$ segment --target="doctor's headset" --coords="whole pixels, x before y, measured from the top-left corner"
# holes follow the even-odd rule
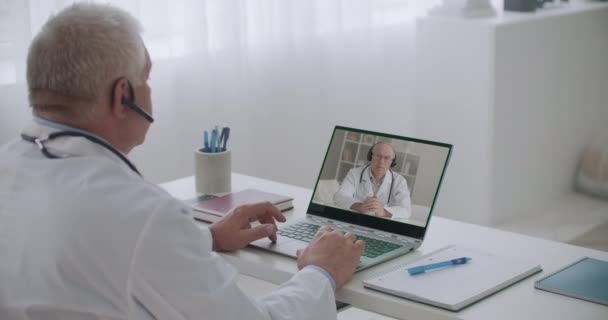
[[[394,176],[393,171],[389,169],[389,170],[391,174],[391,181],[387,203],[389,205],[392,193],[392,192],[394,180]],[[373,155],[373,151],[374,147],[383,142],[378,142],[371,146],[367,153],[367,160],[371,162]],[[393,150],[394,157],[391,161],[390,167],[392,168],[396,166],[397,164],[396,157],[396,153],[392,145],[388,144]],[[360,175],[360,183],[362,183],[362,181],[363,175],[365,171],[370,165],[367,165],[362,171]]]
[[[108,143],[97,137],[83,132],[67,130],[63,131],[54,132],[45,137],[35,137],[23,134],[21,136],[23,140],[36,144],[42,153],[49,159],[58,159],[63,158],[53,154],[45,147],[44,143],[51,140],[61,137],[82,137],[109,150],[122,160],[131,170],[141,176],[141,175],[133,163],[123,154]],[[135,98],[134,90],[130,82],[127,79],[127,86],[129,93],[129,98],[123,96],[120,102],[128,107],[150,123],[154,123],[154,118],[134,102]],[[122,78],[116,81],[115,86]]]

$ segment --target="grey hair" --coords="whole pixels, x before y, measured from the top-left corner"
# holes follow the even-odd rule
[[[136,86],[146,81],[144,72],[146,60],[145,48],[141,38],[142,26],[134,17],[124,10],[108,5],[89,3],[75,3],[49,19],[31,43],[27,59],[27,77],[30,104],[35,112],[66,113],[75,117],[90,116],[96,103],[111,97],[111,89],[118,78],[125,77]]]

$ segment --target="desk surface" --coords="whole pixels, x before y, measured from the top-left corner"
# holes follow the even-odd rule
[[[534,281],[584,256],[608,260],[608,253],[536,238],[442,218],[434,214],[422,246],[416,251],[355,274],[353,280],[336,293],[336,299],[360,308],[402,319],[561,319],[608,319],[608,307],[539,290],[534,289]],[[507,257],[516,257],[536,261],[542,266],[543,271],[468,307],[457,313],[377,292],[363,287],[362,281],[380,273],[394,269],[422,255],[449,244],[455,244],[488,252]],[[238,268],[241,273],[266,281],[279,284],[289,279],[297,270],[295,260],[255,248],[247,248],[237,252],[223,253],[224,258]],[[312,190],[239,174],[233,174],[232,180],[233,192],[251,187],[294,197],[294,209],[285,213],[288,219],[304,217],[312,194]],[[160,185],[178,199],[187,199],[195,196],[193,176]]]

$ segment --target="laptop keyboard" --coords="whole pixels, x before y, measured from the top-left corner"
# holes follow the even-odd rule
[[[281,228],[277,233],[282,236],[307,242],[311,242],[320,227],[320,226],[304,222]],[[367,244],[362,255],[370,258],[374,258],[381,255],[401,247],[401,245],[358,235],[356,235],[358,240],[362,240]]]

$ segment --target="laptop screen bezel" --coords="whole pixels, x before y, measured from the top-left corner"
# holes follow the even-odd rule
[[[437,201],[437,199],[446,170],[449,163],[453,146],[450,144],[420,139],[403,136],[341,126],[335,126],[329,143],[324,158],[309,204],[307,211],[308,214],[374,229],[417,239],[423,240],[429,223]],[[447,154],[443,168],[426,222],[424,227],[414,225],[365,214],[357,213],[347,210],[320,204],[314,202],[314,196],[317,190],[318,183],[325,167],[331,144],[338,130],[342,130],[378,136],[388,138],[432,145],[447,148]]]

